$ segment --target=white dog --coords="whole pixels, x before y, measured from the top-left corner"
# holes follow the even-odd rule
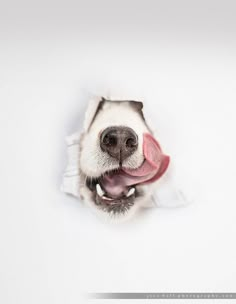
[[[153,194],[169,166],[170,158],[162,152],[160,145],[155,138],[144,117],[142,102],[128,100],[116,101],[107,100],[103,98],[100,98],[95,100],[91,101],[86,112],[83,132],[74,134],[67,139],[69,156],[69,162],[64,176],[63,185],[63,190],[68,193],[78,196],[99,213],[108,216],[109,218],[126,219],[133,215],[139,208],[150,206],[153,202]],[[167,191],[172,199],[176,199],[176,194],[180,199],[184,199],[180,191],[173,191],[170,187]],[[159,191],[159,197],[164,195]]]

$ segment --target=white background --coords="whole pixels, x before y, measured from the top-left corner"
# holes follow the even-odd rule
[[[236,169],[235,160],[236,148],[235,137],[236,127],[235,112],[236,93],[235,89],[236,73],[236,1],[79,1],[74,2],[30,1],[1,2],[0,21],[0,202],[0,302],[6,304],[25,303],[81,303],[81,294],[88,292],[236,292],[236,202],[235,185]],[[191,186],[195,188],[194,203],[184,208],[162,208],[147,211],[129,223],[118,225],[109,225],[98,219],[78,201],[61,193],[59,189],[66,160],[66,149],[64,137],[80,128],[86,103],[92,94],[101,94],[143,100],[159,131],[159,139],[166,153],[170,154],[179,169],[182,184],[188,190],[189,179],[195,181]]]

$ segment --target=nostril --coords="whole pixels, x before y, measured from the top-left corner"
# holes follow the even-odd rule
[[[106,134],[103,139],[103,144],[107,146],[113,146],[117,145],[117,139],[114,135],[108,134]]]
[[[127,139],[126,142],[126,147],[131,148],[133,148],[137,146],[137,142],[136,138],[131,137]]]

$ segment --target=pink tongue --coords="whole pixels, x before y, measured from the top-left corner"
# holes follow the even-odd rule
[[[160,146],[153,136],[147,133],[143,135],[143,151],[145,159],[143,163],[139,168],[135,169],[123,169],[110,175],[105,176],[102,181],[102,185],[105,191],[112,197],[118,197],[127,192],[128,191],[127,187],[129,186],[153,182],[160,178],[164,173],[166,171],[169,164],[170,158],[162,153]]]

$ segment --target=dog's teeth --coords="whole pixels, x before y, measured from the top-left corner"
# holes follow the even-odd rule
[[[105,196],[101,197],[106,200],[113,201],[113,199]]]
[[[135,188],[131,188],[126,195],[126,197],[128,197],[134,194],[135,190]]]
[[[98,183],[96,186],[97,194],[101,197],[106,193],[102,190],[100,185]]]

